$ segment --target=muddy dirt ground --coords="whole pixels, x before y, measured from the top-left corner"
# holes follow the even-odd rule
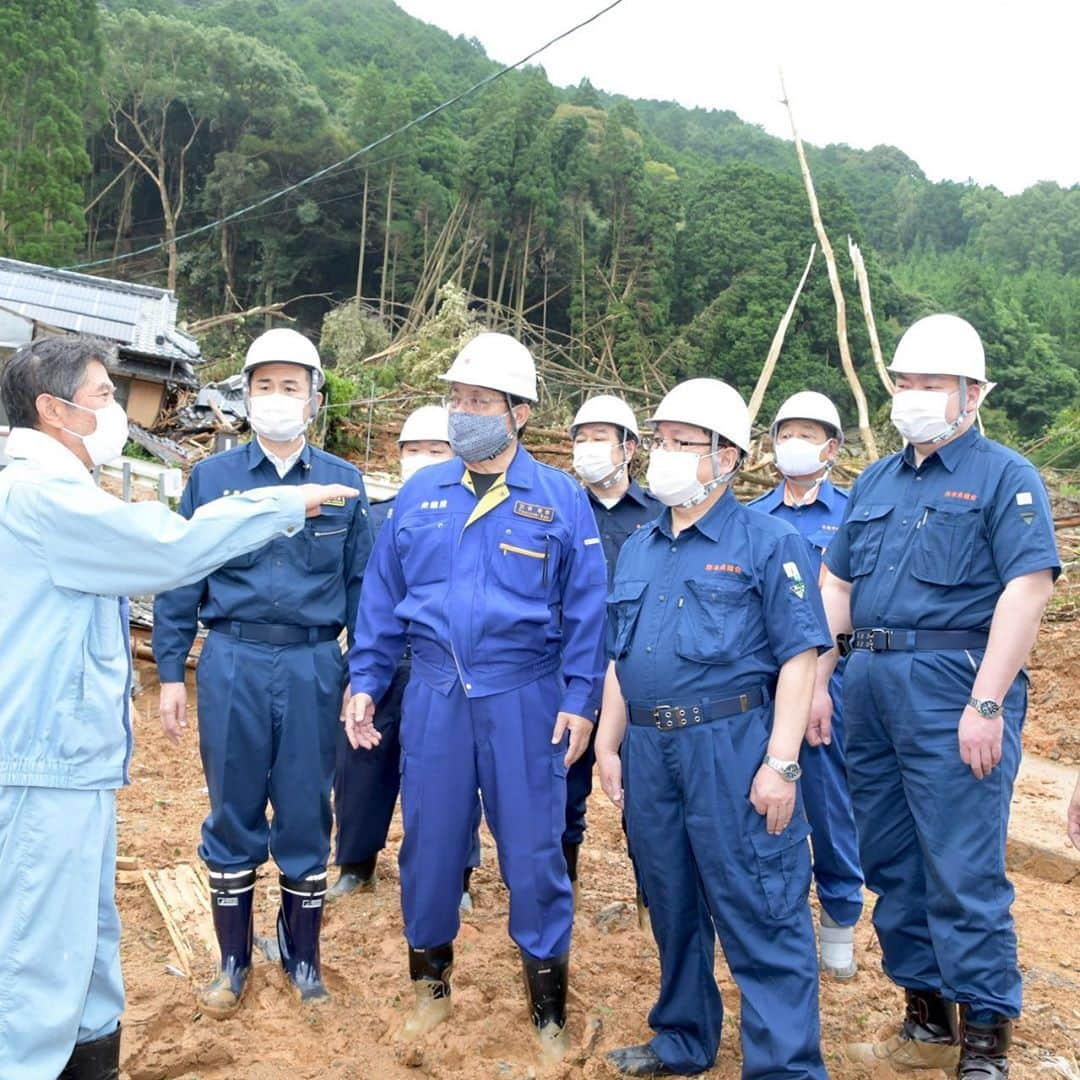
[[[406,1054],[392,1040],[410,996],[398,894],[396,851],[401,828],[395,819],[376,894],[349,897],[329,909],[322,938],[324,972],[334,999],[321,1007],[301,1007],[293,1001],[280,968],[259,958],[243,1008],[236,1018],[221,1023],[200,1015],[192,987],[209,978],[214,966],[209,953],[197,960],[191,982],[166,970],[177,962],[162,919],[146,887],[137,881],[117,886],[124,927],[123,962],[128,994],[123,1040],[123,1074],[131,1080],[316,1078],[475,1077],[523,1078],[533,1074],[533,1053],[516,950],[506,934],[507,894],[498,875],[491,838],[484,832],[484,864],[474,877],[475,911],[465,919],[457,945],[453,1021],[432,1033],[416,1051]],[[603,1062],[603,1051],[649,1037],[646,1018],[659,979],[655,945],[638,930],[633,913],[633,885],[617,816],[597,786],[590,805],[589,830],[581,855],[582,894],[573,947],[570,1022],[575,1048],[572,1058],[554,1074],[563,1077],[614,1077]],[[1024,1015],[1016,1030],[1013,1077],[1069,1075],[1080,1055],[1080,888],[1017,876],[1015,908],[1026,997]],[[151,868],[196,861],[195,850],[206,803],[194,727],[179,748],[170,747],[158,728],[153,665],[141,661],[133,784],[119,795],[120,852]],[[899,994],[880,972],[880,955],[866,915],[856,930],[860,974],[850,983],[822,980],[823,1047],[831,1075],[842,1079],[866,1075],[841,1059],[842,1043],[868,1037],[896,1020]],[[1080,678],[1071,668],[1073,624],[1058,624],[1045,630],[1032,666],[1032,706],[1026,739],[1027,747],[1065,762],[1080,762],[1080,729],[1075,720]],[[720,957],[716,971],[728,1014],[718,1064],[709,1076],[732,1078],[739,1076],[738,994]],[[277,905],[276,872],[266,866],[257,885],[256,933],[271,934]]]

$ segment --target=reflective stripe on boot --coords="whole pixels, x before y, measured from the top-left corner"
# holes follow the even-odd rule
[[[327,875],[323,872],[302,880],[290,879],[284,875],[280,875],[281,905],[277,921],[277,934],[282,966],[298,992],[303,1003],[315,1002],[330,997],[321,979],[319,940]]]
[[[203,1012],[215,1019],[224,1019],[234,1014],[239,1007],[251,966],[253,920],[252,913],[256,871],[251,869],[243,871],[208,871],[213,920],[221,956],[219,970],[212,982],[199,993],[198,1000]]]

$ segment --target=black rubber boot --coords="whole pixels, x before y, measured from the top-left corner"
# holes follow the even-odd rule
[[[376,870],[379,853],[377,853],[358,863],[341,863],[338,879],[326,894],[326,899],[331,902],[355,891],[366,893],[374,892],[377,881]]]
[[[581,844],[568,842],[564,839],[562,842],[562,849],[566,863],[568,876],[571,882],[576,883],[578,876],[578,856]]]
[[[959,1042],[959,1031],[956,1005],[944,999],[940,993],[923,991],[905,990],[905,1018],[902,1028],[903,1037],[921,1042],[955,1045]]]
[[[569,1048],[569,1037],[566,1028],[566,1004],[568,989],[568,954],[540,961],[522,952],[523,967],[532,1023],[537,1031],[543,1060],[546,1065],[561,1060]]]
[[[116,1031],[91,1042],[76,1044],[68,1062],[57,1080],[119,1080],[120,1030],[119,1024]]]
[[[577,911],[579,902],[578,859],[580,844],[567,842],[564,838],[562,842],[562,848],[567,868],[568,876],[572,886],[574,911]]]
[[[639,1077],[671,1076],[676,1074],[663,1063],[650,1044],[642,1044],[610,1051],[606,1056],[613,1066],[624,1075]]]
[[[251,966],[253,927],[252,913],[256,871],[252,869],[238,872],[208,871],[213,919],[221,955],[220,970],[214,979],[199,995],[199,1003],[204,1013],[216,1019],[222,1019],[234,1014],[239,1006]]]
[[[284,875],[280,875],[281,905],[277,922],[277,934],[282,966],[299,993],[301,1001],[305,1003],[318,1001],[329,996],[321,978],[319,940],[326,883],[326,872],[303,880],[290,879]]]
[[[448,1018],[451,1011],[451,995],[450,976],[453,966],[453,944],[449,943],[444,945],[430,948],[409,948],[409,970],[416,998],[414,1010],[406,1020],[399,1034],[402,1040],[411,1041],[420,1037]]]
[[[960,1080],[1007,1080],[1009,1075],[1008,1050],[1011,1044],[1012,1028],[1012,1019],[998,1016],[991,1023],[975,1023],[967,1019],[967,1006],[962,1008],[961,1023],[961,1054],[957,1075]]]

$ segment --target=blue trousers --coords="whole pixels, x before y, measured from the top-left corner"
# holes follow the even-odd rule
[[[375,711],[375,725],[383,737],[374,749],[353,749],[346,738],[343,725],[339,731],[334,782],[334,806],[337,822],[336,865],[360,864],[384,849],[400,787],[400,725],[403,694],[411,674],[411,666],[406,660],[398,667],[391,684]],[[472,841],[466,865],[474,869],[481,864],[479,829],[481,814],[480,801],[478,797],[474,808]]]
[[[346,664],[336,641],[283,646],[244,642],[222,633],[210,632],[197,669],[200,750],[210,798],[210,812],[203,826],[199,855],[212,870],[235,871],[257,867],[271,855],[284,875],[297,879],[325,871],[329,851],[332,816],[330,798]],[[267,822],[267,801],[274,809],[272,824]]]
[[[120,966],[120,923],[114,899],[116,851],[115,792],[0,786],[0,1076],[7,1080],[51,1080],[63,1070],[76,1043],[94,1041],[116,1030],[125,1002]]]
[[[587,802],[592,790],[595,759],[595,752],[594,748],[597,724],[594,724],[586,749],[580,758],[571,765],[567,773],[567,797],[565,827],[563,841],[569,844],[580,845],[583,841],[586,828],[586,816]]]
[[[812,875],[807,824],[800,796],[792,821],[781,835],[772,837],[749,801],[750,785],[765,755],[772,715],[772,705],[694,728],[665,732],[646,726],[628,726],[623,746],[624,786],[629,839],[649,901],[650,916],[661,959],[660,995],[648,1018],[655,1033],[651,1046],[664,1063],[676,1073],[693,1074],[713,1066],[721,1037],[723,1007],[713,972],[715,939],[717,935],[741,995],[741,1034],[744,1077],[826,1077],[821,1055],[816,944],[807,898]]]
[[[573,913],[572,892],[561,847],[566,805],[566,739],[554,747],[550,741],[563,688],[557,672],[515,690],[482,698],[468,699],[457,682],[445,696],[414,675],[405,692],[401,725],[403,841],[400,852],[402,903],[407,941],[413,948],[428,948],[451,942],[458,933],[461,881],[469,850],[477,788],[482,794],[484,811],[496,842],[501,873],[510,893],[509,931],[517,945],[535,959],[547,959],[569,951]]]
[[[844,681],[844,709],[848,727],[848,767],[867,886],[878,896],[872,918],[882,948],[884,972],[902,988],[942,992],[948,1000],[969,1004],[976,1012],[1018,1017],[1021,1005],[1021,984],[1011,906],[1015,894],[1004,869],[1009,809],[1021,752],[1020,739],[1027,701],[1026,676],[1017,677],[1005,698],[1002,762],[981,782],[959,758],[958,725],[975,675],[976,661],[964,651],[872,654],[860,651],[850,657]]]
[[[826,746],[802,746],[799,757],[803,772],[801,784],[807,817],[812,829],[813,873],[817,895],[823,909],[839,926],[853,926],[861,915],[863,904],[863,877],[860,865],[857,829],[849,790],[845,758],[845,730],[842,705],[842,680],[834,677],[830,685],[834,706],[832,718],[832,742]]]

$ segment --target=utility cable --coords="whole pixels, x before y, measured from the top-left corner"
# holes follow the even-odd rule
[[[415,117],[399,127],[367,144],[344,158],[223,217],[178,235],[171,241],[167,239],[112,258],[104,258],[75,264],[62,269],[77,271],[124,261],[165,248],[171,243],[177,244],[238,219],[267,204],[314,183],[395,137],[425,122],[525,64],[550,48],[603,16],[621,4],[624,0],[613,0],[604,7],[532,51],[516,62],[503,67],[460,93]]]

